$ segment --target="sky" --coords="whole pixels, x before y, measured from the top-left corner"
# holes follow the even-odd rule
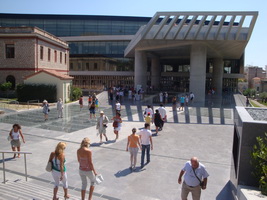
[[[70,14],[93,15],[133,16],[152,17],[157,11],[236,11],[258,11],[259,15],[251,37],[245,52],[245,65],[257,66],[265,68],[267,64],[267,0],[223,0],[219,1],[209,0],[190,0],[192,1],[184,0],[138,0],[87,0],[43,0],[45,1],[37,0],[0,0],[0,13],[40,14]]]

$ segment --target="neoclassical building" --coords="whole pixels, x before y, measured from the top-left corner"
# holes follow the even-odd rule
[[[212,88],[219,94],[225,91],[236,91],[238,78],[243,78],[245,50],[251,36],[259,12],[158,12],[152,17],[101,16],[83,15],[44,15],[22,14],[0,14],[0,27],[23,26],[36,26],[68,42],[70,50],[70,56],[69,75],[74,77],[73,84],[82,88],[93,88],[104,85],[108,87],[119,84],[141,86],[145,88],[150,85],[157,89],[180,92],[194,92],[198,100],[203,101],[208,90]]]
[[[0,27],[0,83],[7,82],[11,82],[13,87],[17,84],[23,83],[24,77],[28,76],[34,73],[44,69],[51,70],[64,74],[68,74],[69,70],[69,51],[68,44],[64,41],[47,32],[36,27]]]

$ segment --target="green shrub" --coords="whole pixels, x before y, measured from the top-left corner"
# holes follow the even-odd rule
[[[72,85],[71,90],[71,101],[75,101],[79,99],[82,94],[82,90],[80,88],[74,87]]]
[[[17,93],[18,101],[22,102],[26,102],[29,100],[38,100],[41,102],[45,99],[49,102],[56,102],[57,100],[57,90],[56,85],[35,84],[34,84],[19,84],[21,85],[17,85]]]
[[[252,159],[251,162],[254,168],[254,170],[252,173],[257,179],[259,182],[260,189],[262,193],[262,194],[267,195],[267,132],[265,135],[266,137],[262,138],[263,137],[256,137],[257,143],[258,144],[253,146],[253,150],[251,154]]]

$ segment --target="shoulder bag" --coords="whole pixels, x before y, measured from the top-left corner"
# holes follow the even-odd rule
[[[46,169],[47,172],[51,172],[52,170],[52,160],[49,160],[47,164],[45,169]]]
[[[197,176],[193,167],[192,168],[192,169],[196,178],[197,178],[200,183],[201,188],[203,189],[204,183],[204,181],[201,181],[198,176]]]

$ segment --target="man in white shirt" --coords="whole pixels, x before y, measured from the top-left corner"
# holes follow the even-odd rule
[[[195,200],[200,200],[201,191],[201,187],[203,190],[206,189],[207,183],[207,178],[209,175],[206,170],[204,165],[200,163],[196,157],[192,157],[190,161],[186,162],[185,166],[184,167],[181,171],[179,175],[178,182],[180,185],[182,182],[182,177],[185,173],[184,180],[182,186],[181,199],[183,200],[187,200],[187,197],[190,191],[192,194],[192,199]]]
[[[160,107],[156,109],[158,110],[160,114],[162,119],[163,119],[162,123],[162,127],[161,125],[160,130],[162,130],[164,125],[164,121],[165,122],[167,118],[167,114],[166,110],[163,106],[163,104],[160,104]]]
[[[107,142],[108,140],[108,139],[106,135],[106,131],[107,125],[109,121],[108,117],[106,115],[105,116],[103,111],[100,111],[100,116],[97,121],[96,130],[97,128],[99,135],[100,133],[100,143],[102,143],[102,135],[104,135],[106,140]]]
[[[147,114],[150,113],[152,118],[153,118],[154,112],[150,105],[147,105],[147,109],[146,107],[144,111],[144,116],[145,116],[149,115]]]
[[[149,130],[150,126],[148,123],[145,123],[145,128],[141,130],[138,134],[140,138],[140,142],[142,147],[141,162],[141,168],[145,167],[144,166],[144,160],[145,154],[146,152],[147,161],[146,165],[147,164],[150,162],[150,149],[153,150],[153,149],[152,132]]]

